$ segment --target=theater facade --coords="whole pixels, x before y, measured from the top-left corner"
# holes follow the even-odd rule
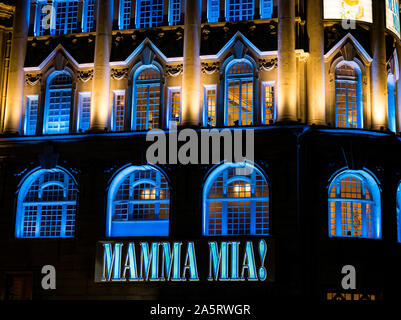
[[[161,299],[194,300],[227,299],[287,299],[315,301],[396,301],[400,299],[401,271],[401,90],[400,67],[401,50],[399,1],[393,0],[136,0],[2,0],[0,10],[0,300]],[[150,162],[148,152],[157,134],[165,134],[166,145],[180,150],[191,133],[195,140],[207,132],[218,134],[218,147],[198,144],[196,158],[184,163],[171,153],[164,162]],[[243,150],[254,150],[239,161],[216,161],[215,155],[236,146],[232,137],[242,133]],[[54,266],[55,286],[46,286],[46,266]],[[352,266],[352,274],[343,273],[344,266]],[[253,139],[244,139],[247,131]]]

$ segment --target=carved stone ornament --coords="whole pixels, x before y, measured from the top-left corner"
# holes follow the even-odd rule
[[[183,71],[183,64],[179,64],[177,65],[168,65],[165,67],[165,71],[169,76],[174,77],[179,76]]]
[[[91,69],[91,70],[78,71],[77,73],[77,77],[79,81],[86,82],[93,79],[94,74],[94,70]]]
[[[34,86],[41,82],[42,78],[42,74],[26,74],[25,77],[25,83],[31,85],[29,86]]]
[[[201,65],[201,72],[205,74],[212,74],[216,72],[219,72],[220,68],[219,62],[213,62],[209,63],[205,62],[202,62]]]
[[[129,75],[129,68],[125,68],[123,69],[112,69],[111,71],[111,75],[113,79],[118,80],[128,79]]]
[[[272,58],[268,59],[259,59],[259,70],[260,70],[270,71],[276,68],[278,68],[278,58]]]

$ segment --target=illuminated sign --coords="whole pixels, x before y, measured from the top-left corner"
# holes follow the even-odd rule
[[[324,19],[332,19],[351,20],[362,21],[371,23],[373,22],[372,7],[372,0],[324,0]]]
[[[399,8],[399,4],[398,0],[385,0],[386,2],[386,28],[393,32],[400,38],[400,21]]]
[[[194,281],[274,281],[274,269],[272,260],[274,248],[272,240],[267,240],[237,241],[217,241],[159,242],[98,242],[95,273],[95,282],[117,282]]]

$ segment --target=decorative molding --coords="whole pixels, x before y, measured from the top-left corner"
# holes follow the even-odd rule
[[[309,53],[308,53],[301,51],[302,52],[298,52],[297,51],[296,56],[299,60],[301,62],[305,62],[307,61],[309,57]]]
[[[176,77],[183,73],[183,64],[179,64],[177,65],[166,65],[165,70],[166,74],[167,74],[172,77]]]
[[[259,59],[259,70],[271,71],[272,70],[278,68],[278,58],[272,58],[270,59]]]
[[[93,79],[94,74],[94,70],[92,69],[88,70],[80,71],[77,72],[77,79],[80,81],[84,82],[88,82],[88,81]]]
[[[220,66],[219,62],[213,62],[209,63],[205,62],[202,62],[201,65],[201,72],[205,74],[212,74],[220,71]]]
[[[118,80],[128,79],[129,75],[129,68],[119,69],[113,69],[115,68],[111,69],[111,75],[113,79]]]
[[[39,74],[26,74],[25,77],[25,83],[31,86],[35,86],[39,83],[41,82],[42,78],[42,74],[38,73]]]
[[[13,16],[15,9],[15,7],[10,5],[7,5],[3,3],[0,3],[0,18],[11,19]]]

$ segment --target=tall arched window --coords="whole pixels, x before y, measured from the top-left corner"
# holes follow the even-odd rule
[[[266,179],[259,169],[247,163],[227,163],[220,166],[210,174],[205,184],[203,192],[203,234],[210,236],[239,235],[269,235],[269,185]]]
[[[388,98],[388,124],[389,128],[392,132],[396,132],[396,110],[395,91],[395,87],[396,83],[394,75],[391,73],[389,73],[387,78]]]
[[[349,61],[340,63],[336,68],[335,73],[335,89],[336,121],[336,127],[341,128],[363,128],[362,95],[362,91],[361,70],[355,62],[347,62]]]
[[[161,82],[160,73],[156,67],[152,66],[145,66],[147,67],[142,67],[134,74],[134,83],[133,87],[134,91],[133,96],[133,103],[134,105],[132,115],[133,115],[132,124],[132,130],[149,130],[159,128],[160,118],[161,90]]]
[[[77,184],[71,175],[59,168],[54,169],[40,169],[31,174],[26,178],[21,187],[18,194],[16,229],[16,238],[51,238],[74,237],[75,229],[75,222],[77,203]]]
[[[225,100],[225,125],[229,126],[240,125],[253,125],[253,92],[254,88],[253,79],[253,69],[249,61],[243,60],[238,61],[231,62],[227,67],[225,77],[226,81]]]
[[[168,236],[169,229],[170,192],[168,182],[163,173],[150,166],[129,166],[121,171],[113,180],[110,186],[108,194],[108,206],[107,229],[106,233],[108,237],[131,236]]]
[[[329,201],[328,205],[329,217],[329,237],[347,237],[370,238],[381,239],[381,214],[380,191],[377,182],[371,175],[364,171],[347,170],[335,176],[329,187]]]
[[[45,107],[43,133],[46,134],[56,134],[69,133],[72,95],[72,79],[69,73],[65,71],[57,71],[48,77],[47,83]]]
[[[253,20],[254,14],[254,0],[226,0],[226,21],[234,21]]]

